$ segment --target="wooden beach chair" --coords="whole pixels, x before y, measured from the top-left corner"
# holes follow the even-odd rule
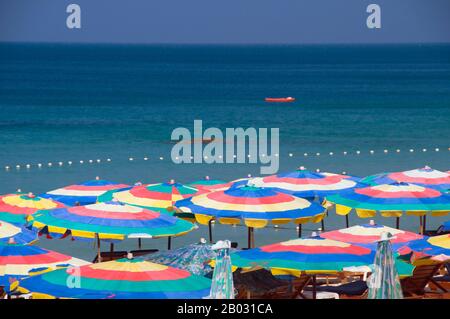
[[[238,292],[237,299],[293,299],[299,296],[303,298],[302,292],[310,280],[310,276],[303,275],[290,281],[277,278],[268,270],[262,268],[258,268],[245,271],[241,269],[236,270],[233,274],[234,285]]]
[[[422,265],[415,267],[414,271],[412,276],[401,279],[401,284],[403,292],[405,298],[410,299],[424,298],[428,297],[437,298],[441,297],[439,293],[432,293],[425,290],[426,287],[430,284],[434,285],[445,293],[448,291],[432,278],[438,273],[438,272],[442,265],[440,262],[439,264],[427,265]]]

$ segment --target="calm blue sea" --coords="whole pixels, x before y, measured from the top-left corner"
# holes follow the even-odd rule
[[[427,165],[440,170],[450,170],[450,45],[436,45],[260,46],[175,46],[24,44],[0,44],[0,193],[12,192],[19,188],[23,191],[37,193],[100,176],[105,179],[129,183],[137,182],[152,183],[174,179],[185,183],[208,176],[228,180],[259,174],[259,164],[175,165],[170,160],[170,134],[175,127],[192,127],[195,119],[202,119],[204,127],[280,127],[280,171],[290,171],[301,165],[310,169],[363,176],[379,172],[411,169]],[[43,240],[42,245],[91,260],[94,253],[93,246],[77,242]],[[256,232],[257,245],[295,237],[295,230],[290,226],[285,230],[264,229]],[[216,239],[229,238],[245,246],[246,232],[242,227],[215,226]],[[202,227],[197,231],[174,241],[175,247],[207,236],[206,229]],[[293,96],[298,100],[291,104],[266,104],[263,99],[268,96]],[[344,220],[331,214],[325,226],[335,228],[344,226]],[[404,228],[417,229],[417,218],[407,217],[402,220]],[[164,240],[147,240],[145,246],[163,248]],[[136,242],[123,242],[118,248],[135,248]],[[430,221],[430,228],[442,222],[441,218]],[[384,224],[393,225],[393,220],[383,219]],[[316,225],[308,225],[305,229],[314,230]],[[36,163],[44,163],[40,170]],[[361,222],[353,218],[352,223]]]

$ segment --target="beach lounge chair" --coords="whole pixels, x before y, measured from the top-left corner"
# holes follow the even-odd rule
[[[445,293],[446,289],[436,282],[433,278],[442,266],[442,264],[434,264],[432,265],[423,265],[415,267],[414,271],[412,276],[401,279],[401,284],[403,292],[405,298],[414,298],[433,297],[425,289],[427,285],[431,283],[437,287]],[[438,297],[436,294],[434,297]]]
[[[259,268],[260,269],[246,271],[241,269],[236,270],[233,274],[234,285],[238,292],[237,299],[293,299],[299,296],[303,298],[302,293],[303,290],[310,280],[310,276],[303,275],[290,281],[280,279],[273,276],[271,272],[265,269]]]
[[[433,278],[434,281],[437,282],[448,291],[450,291],[450,263],[447,263],[444,265],[445,273],[434,277]]]

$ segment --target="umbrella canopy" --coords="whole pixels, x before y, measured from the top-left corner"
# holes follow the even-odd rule
[[[375,175],[369,176],[363,179],[362,182],[372,185],[389,184],[395,182],[402,182],[414,184],[434,189],[441,191],[445,191],[450,189],[450,174],[447,172],[442,172],[431,168],[427,166],[419,169],[410,170],[401,172],[387,173],[383,173]]]
[[[217,242],[212,248],[217,251],[217,256],[215,260],[214,273],[213,271],[212,283],[209,298],[212,299],[234,299],[235,292],[234,291],[232,268],[230,256],[230,250],[231,246],[229,240]]]
[[[372,249],[348,243],[322,238],[318,236],[314,236],[307,238],[301,238],[278,243],[247,250],[240,251],[232,254],[231,258],[233,266],[237,268],[251,268],[256,266],[260,266],[271,270],[274,275],[290,275],[299,276],[303,272],[314,274],[326,273],[328,274],[340,272],[346,267],[359,266],[367,266],[373,263],[375,253]],[[398,261],[402,266],[402,274],[407,275],[411,275],[413,268],[411,265]]]
[[[34,213],[39,210],[43,209],[47,209],[60,208],[65,207],[63,204],[53,200],[35,196],[31,193],[27,194],[19,194],[11,194],[0,196],[0,221],[5,221],[17,225],[22,225],[26,223],[26,217]]]
[[[376,224],[372,221],[368,224],[358,225],[342,229],[325,232],[319,235],[322,237],[328,239],[336,240],[358,245],[368,245],[365,247],[376,247],[382,233],[386,233],[388,232],[395,236],[391,241],[396,247],[404,246],[404,244],[414,240],[422,239],[423,236],[412,232],[396,229],[382,225]]]
[[[97,180],[88,181],[80,184],[70,185],[65,187],[50,191],[46,193],[41,195],[41,197],[53,199],[62,203],[69,206],[82,205],[87,205],[96,203],[99,196],[103,195],[106,192],[113,190],[117,190],[124,189],[129,187],[129,185],[112,182],[104,180],[96,179]]]
[[[329,202],[336,204],[336,213],[339,215],[348,215],[353,208],[358,216],[363,218],[374,217],[378,211],[384,217],[400,217],[404,212],[409,215],[423,216],[430,212],[433,216],[442,216],[450,213],[450,196],[435,190],[421,186],[400,182],[396,182],[389,184],[385,184],[355,189],[345,193],[337,195],[333,195],[326,198]]]
[[[204,276],[212,271],[212,267],[208,264],[216,257],[216,253],[212,250],[211,245],[201,242],[202,243],[193,244],[173,250],[158,252],[139,257],[144,260],[177,268],[186,270],[195,275]]]
[[[193,275],[187,271],[138,259],[126,258],[117,260],[83,266],[77,269],[74,285],[70,288],[68,283],[74,273],[69,270],[61,269],[30,277],[19,282],[18,290],[24,293],[31,292],[34,298],[48,298],[52,297],[90,299],[106,298],[127,299],[198,299],[208,296],[211,284],[211,280],[204,277]]]
[[[32,227],[42,233],[50,234],[50,236],[59,238],[66,236],[70,233],[73,238],[93,240],[98,235],[99,239],[109,241],[122,240],[126,238],[153,238],[182,235],[194,229],[195,225],[172,216],[165,214],[117,202],[111,201],[110,202],[100,203],[84,206],[76,206],[68,208],[40,211],[31,216]]]
[[[322,198],[326,196],[343,192],[356,187],[362,187],[363,185],[357,182],[356,178],[348,176],[328,173],[321,173],[311,172],[302,168],[301,168],[293,172],[286,173],[259,178],[252,179],[251,182],[257,186],[262,187],[268,187],[297,196],[305,198],[313,198],[317,197]]]
[[[419,258],[423,257],[436,256],[442,255],[445,259],[450,260],[450,234],[445,234],[437,236],[430,237],[426,237],[420,240],[412,241],[403,247],[398,251],[403,255],[413,253]]]
[[[0,221],[0,242],[6,243],[11,242],[18,244],[30,244],[36,241],[38,237],[37,233],[26,228],[22,226],[18,226],[5,222]]]
[[[450,221],[445,221],[447,222],[444,222],[441,228],[441,231],[444,232],[450,232]]]
[[[378,244],[374,262],[374,271],[370,277],[370,281],[368,285],[369,289],[368,295],[368,299],[403,299],[403,294],[391,245],[389,240],[381,240]]]
[[[110,198],[104,198],[104,200],[110,200],[114,199],[126,204],[145,208],[156,209],[163,211],[173,206],[176,201],[193,196],[199,191],[195,188],[170,181],[172,182],[166,183],[154,184],[138,186],[132,188],[124,191],[112,193]]]
[[[209,176],[206,176],[205,179],[196,181],[189,184],[188,186],[193,187],[197,189],[202,189],[210,191],[219,190],[223,190],[228,188],[233,184],[230,182],[226,182],[226,181],[210,179]]]
[[[321,222],[327,212],[324,207],[301,198],[275,191],[276,190],[240,185],[224,191],[218,191],[200,195],[177,202],[175,205],[179,210],[185,213],[193,213],[197,221],[201,224],[208,225],[211,220],[217,220],[223,224],[239,224],[241,219],[249,229],[249,246],[253,246],[253,228],[261,228],[266,226],[270,223],[275,225],[293,222],[297,224],[303,224],[309,222]]]
[[[80,266],[89,264],[89,262],[69,256],[53,251],[48,250],[35,246],[15,244],[10,244],[0,243],[0,281],[4,283],[11,279],[18,279],[28,276],[30,272],[36,273],[41,271],[45,271],[62,267],[73,266]]]

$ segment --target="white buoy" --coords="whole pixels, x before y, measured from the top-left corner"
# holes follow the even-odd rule
[[[85,162],[82,160],[80,160],[79,163],[82,164]]]
[[[131,157],[130,156],[129,161],[133,161],[134,159],[135,158]]]
[[[68,164],[71,165],[72,165],[72,161],[68,161]]]
[[[307,157],[308,155],[308,153],[304,153],[304,156]]]
[[[289,157],[293,157],[293,154],[291,153],[289,153]]]
[[[330,152],[329,155],[332,156],[335,154],[332,152]]]
[[[20,165],[16,165],[16,169],[20,169]]]
[[[50,161],[48,164],[49,168],[50,167],[53,165]]]
[[[347,155],[347,151],[344,151],[343,154],[346,155]]]
[[[108,157],[107,162],[111,162],[111,159],[109,158]]]
[[[164,160],[164,156],[163,158],[162,156],[158,159],[163,160]]]

